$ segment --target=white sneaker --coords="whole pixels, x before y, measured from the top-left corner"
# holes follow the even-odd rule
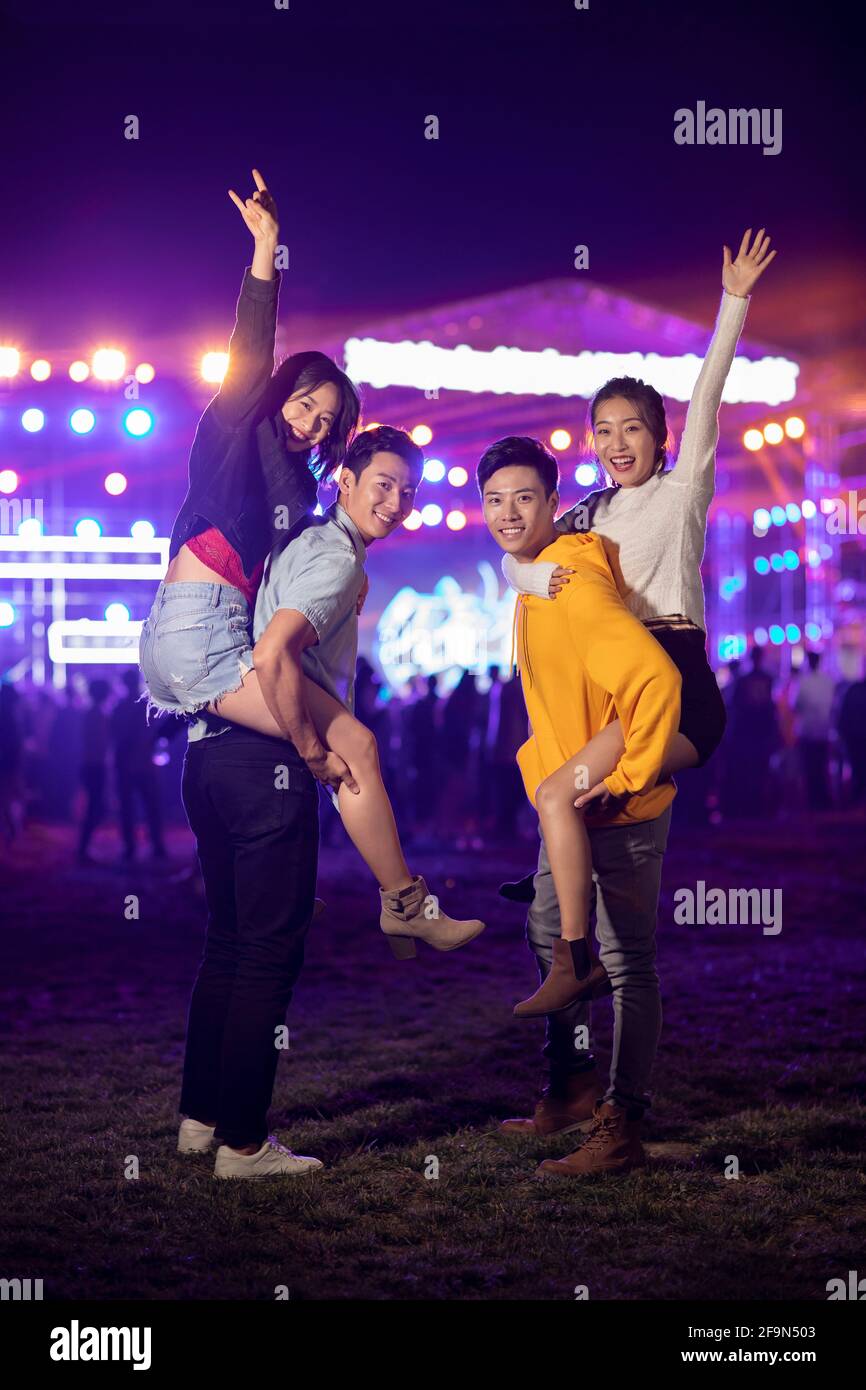
[[[275,1136],[269,1136],[256,1154],[244,1155],[225,1145],[220,1145],[217,1151],[214,1172],[216,1178],[226,1179],[230,1178],[257,1179],[283,1175],[298,1175],[324,1167],[323,1163],[316,1158],[297,1155],[276,1141]]]
[[[211,1147],[215,1131],[215,1127],[205,1125],[190,1118],[184,1118],[181,1123],[179,1131],[177,1148],[179,1153],[207,1152]]]

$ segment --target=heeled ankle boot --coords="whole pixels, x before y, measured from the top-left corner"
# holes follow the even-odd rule
[[[514,1006],[514,1015],[521,1018],[537,1017],[562,1010],[579,1001],[598,998],[613,992],[606,968],[592,956],[587,937],[577,941],[555,940],[553,944],[553,961],[548,975],[533,995]]]
[[[442,911],[437,897],[429,893],[424,878],[416,876],[411,886],[398,891],[380,890],[382,908],[380,920],[381,928],[388,938],[393,955],[400,960],[416,956],[416,941],[420,939],[440,951],[454,950],[472,940],[485,929],[485,923],[478,919],[461,920],[453,919]]]

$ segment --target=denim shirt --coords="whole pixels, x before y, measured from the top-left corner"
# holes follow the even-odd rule
[[[357,602],[365,577],[366,546],[359,530],[344,508],[336,501],[321,520],[315,517],[297,536],[271,554],[258,595],[254,621],[254,639],[258,642],[277,610],[290,608],[301,613],[315,629],[319,641],[303,650],[300,661],[307,676],[352,712],[358,636]]]
[[[271,553],[258,594],[253,625],[254,641],[258,641],[278,609],[293,609],[303,614],[315,629],[319,640],[301,653],[301,664],[307,676],[353,713],[358,631],[357,602],[365,577],[366,546],[358,528],[342,506],[335,502],[322,517],[305,517],[292,535]],[[188,725],[188,743],[214,738],[231,730],[234,725],[206,711]]]
[[[264,403],[274,368],[274,353],[280,274],[267,281],[253,277],[251,267],[246,268],[238,302],[235,326],[229,344],[229,366],[219,390],[200,418],[189,458],[189,487],[172,531],[168,558],[173,559],[184,543],[210,525],[217,527],[237,552],[248,578],[278,539],[316,505],[317,484],[304,458],[288,450],[285,422],[279,409],[268,415]],[[277,526],[277,507],[286,509],[279,514],[280,530]]]

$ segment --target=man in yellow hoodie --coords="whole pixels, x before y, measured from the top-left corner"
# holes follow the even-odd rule
[[[619,718],[625,747],[613,772],[603,780],[612,799],[590,829],[599,957],[613,989],[614,1037],[609,1086],[603,1094],[589,1048],[589,1002],[582,1002],[548,1015],[545,1054],[550,1063],[550,1081],[532,1119],[506,1120],[503,1131],[543,1137],[591,1124],[579,1149],[561,1161],[546,1160],[539,1171],[575,1176],[628,1171],[646,1162],[640,1140],[641,1119],[649,1103],[647,1088],[661,1025],[659,982],[655,966],[655,931],[661,870],[675,788],[670,781],[655,785],[669,741],[679,724],[681,676],[665,652],[627,608],[618,589],[602,538],[597,533],[559,534],[555,528],[559,479],[556,461],[538,440],[511,436],[489,447],[479,463],[477,478],[487,526],[500,548],[524,560],[552,561],[572,570],[571,580],[553,601],[522,594],[516,615],[518,659],[532,734],[517,754],[525,789],[534,805],[538,786],[577,754],[612,720]],[[544,981],[558,952],[569,948],[560,938],[559,908],[543,839],[526,935]]]

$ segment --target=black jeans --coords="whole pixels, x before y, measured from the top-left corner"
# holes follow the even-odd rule
[[[291,744],[238,728],[188,745],[182,787],[184,806],[196,840],[208,908],[207,939],[190,1003],[180,1111],[197,1119],[216,1123],[217,1138],[236,1148],[264,1143],[279,1051],[277,1030],[284,1022],[292,991],[303,964],[305,940],[313,909],[318,857],[317,783]]]

